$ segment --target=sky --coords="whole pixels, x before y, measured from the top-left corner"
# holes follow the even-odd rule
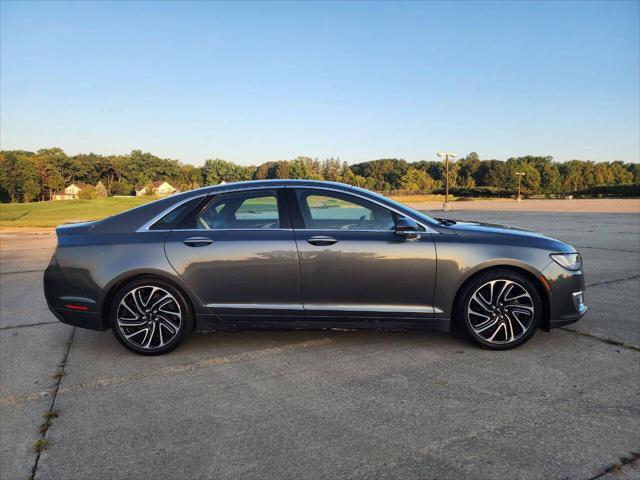
[[[359,2],[14,2],[0,2],[0,147],[29,150],[57,146],[69,153],[124,154],[136,149],[198,165],[211,157],[248,165],[306,155],[322,159],[332,157],[353,163],[380,158],[435,159],[436,151],[478,152],[482,159],[528,155],[552,155],[556,160],[640,161],[640,1]]]

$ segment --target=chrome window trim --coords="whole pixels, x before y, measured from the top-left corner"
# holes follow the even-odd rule
[[[215,195],[251,190],[259,190],[268,189],[275,190],[285,188],[282,186],[255,186],[253,187],[244,187],[235,189],[223,190],[219,192],[211,191],[199,195],[195,195],[180,201],[167,208],[137,229],[136,232],[159,232],[182,231],[204,231],[199,229],[194,229],[150,230],[150,227],[169,213],[189,201],[199,198]],[[242,229],[246,231],[250,229]],[[267,229],[259,229],[262,230],[269,230]]]
[[[279,228],[275,229],[222,229],[210,230],[194,229],[150,230],[150,227],[170,212],[187,202],[195,199],[213,195],[217,195],[252,190],[274,190],[291,188],[304,189],[311,189],[331,191],[354,196],[378,205],[399,215],[404,216],[408,215],[377,200],[347,189],[341,189],[324,186],[309,186],[305,185],[295,186],[280,185],[276,186],[270,186],[256,186],[225,190],[218,192],[212,191],[190,197],[179,202],[164,210],[136,230],[136,232],[159,232],[182,231],[248,231],[252,230],[259,231],[290,231],[295,229],[283,229]],[[363,230],[319,229],[298,229],[296,230],[313,231],[370,232],[388,232],[394,230]],[[412,217],[411,217],[416,223],[425,229],[425,233],[437,234],[441,233],[426,224]]]
[[[408,215],[377,200],[360,194],[356,192],[345,190],[322,186],[297,186],[293,187],[284,187],[286,188],[307,189],[311,189],[332,191],[361,198],[365,200],[378,205],[384,208],[404,217],[407,217]],[[411,217],[416,223],[424,228],[426,233],[441,233],[420,221],[412,217]],[[346,230],[335,229],[331,230],[327,229],[298,229],[296,230],[315,231],[349,231],[353,232],[360,231],[366,231],[364,230]],[[375,231],[394,231],[392,230],[372,230]]]
[[[190,197],[180,201],[172,206],[167,208],[137,229],[136,232],[167,232],[172,230],[159,229],[157,230],[150,230],[150,227],[177,208],[190,201],[210,195],[209,193],[199,195]]]

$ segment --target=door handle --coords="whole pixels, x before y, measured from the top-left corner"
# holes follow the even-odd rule
[[[320,246],[324,246],[331,245],[337,243],[338,240],[331,237],[325,236],[315,236],[308,239],[307,242],[313,245]]]
[[[190,247],[202,247],[213,243],[213,240],[209,238],[203,237],[192,237],[183,241],[184,244]]]

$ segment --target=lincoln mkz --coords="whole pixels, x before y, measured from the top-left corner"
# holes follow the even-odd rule
[[[583,294],[585,286],[581,258],[575,248],[563,242],[526,230],[503,226],[433,218],[371,191],[337,183],[294,180],[273,180],[224,184],[176,194],[96,222],[64,225],[57,228],[58,246],[44,275],[44,292],[50,309],[63,323],[100,331],[110,329],[121,344],[136,353],[152,355],[168,352],[180,344],[190,331],[271,328],[349,328],[400,329],[420,327],[461,331],[482,347],[505,350],[527,342],[539,328],[545,331],[577,321],[586,311]]]

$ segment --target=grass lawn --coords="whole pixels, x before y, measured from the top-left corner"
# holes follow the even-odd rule
[[[157,197],[141,196],[143,197],[115,197],[91,200],[75,200],[4,204],[0,204],[0,228],[17,227],[54,227],[63,223],[96,220],[112,215],[157,199]]]

